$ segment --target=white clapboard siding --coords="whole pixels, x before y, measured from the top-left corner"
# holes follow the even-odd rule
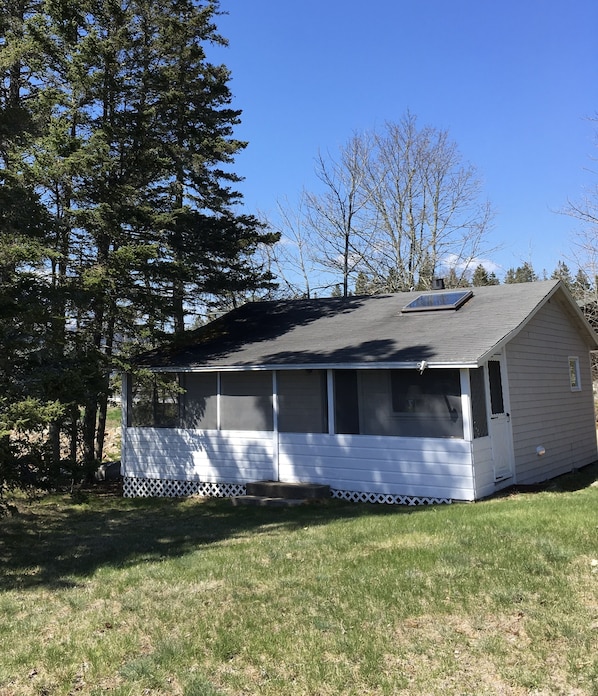
[[[280,433],[279,438],[279,463],[280,481],[307,481],[330,484],[332,489],[427,497],[449,498],[459,500],[473,500],[474,493],[470,443],[456,439],[409,438],[351,435],[324,435],[314,434]]]
[[[505,486],[512,485],[512,480],[508,479],[500,484],[495,483],[492,444],[491,437],[475,438],[472,444],[473,456],[475,463],[474,471],[475,493],[476,500],[477,499],[490,495],[500,488]]]
[[[522,484],[542,481],[595,461],[597,456],[596,434],[590,366],[589,351],[569,316],[558,301],[553,300],[545,305],[508,346],[506,350],[516,472],[516,482]],[[569,377],[569,356],[579,357],[582,391],[571,391]],[[537,454],[538,447],[543,447],[546,452],[542,457]]]
[[[271,479],[275,477],[273,437],[271,432],[215,431],[151,428],[127,428],[126,456],[122,474],[127,477],[193,481],[241,483],[258,479]]]

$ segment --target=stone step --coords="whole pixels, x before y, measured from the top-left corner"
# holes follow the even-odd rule
[[[246,483],[246,492],[248,496],[255,496],[271,498],[275,498],[307,500],[330,499],[330,486],[323,484],[317,484],[305,482],[291,483],[287,482],[267,481],[258,481]]]

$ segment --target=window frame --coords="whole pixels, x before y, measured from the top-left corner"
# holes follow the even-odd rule
[[[580,361],[578,356],[569,356],[568,359],[570,388],[572,392],[577,392],[582,390],[581,379],[580,365]]]

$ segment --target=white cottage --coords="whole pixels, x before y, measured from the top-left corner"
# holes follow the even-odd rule
[[[242,495],[248,482],[259,480],[329,484],[334,497],[354,501],[416,504],[480,499],[510,485],[540,482],[597,460],[596,428],[589,352],[598,348],[598,339],[563,284],[559,280],[456,290],[404,293],[376,296],[249,303],[188,335],[183,342],[144,354],[137,362],[141,372],[125,376],[122,466],[125,496]]]

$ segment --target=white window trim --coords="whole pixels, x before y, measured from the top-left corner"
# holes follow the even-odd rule
[[[581,391],[580,361],[578,356],[568,356],[569,373],[570,387],[572,392],[575,391]],[[573,375],[575,375],[575,379],[571,379]]]

